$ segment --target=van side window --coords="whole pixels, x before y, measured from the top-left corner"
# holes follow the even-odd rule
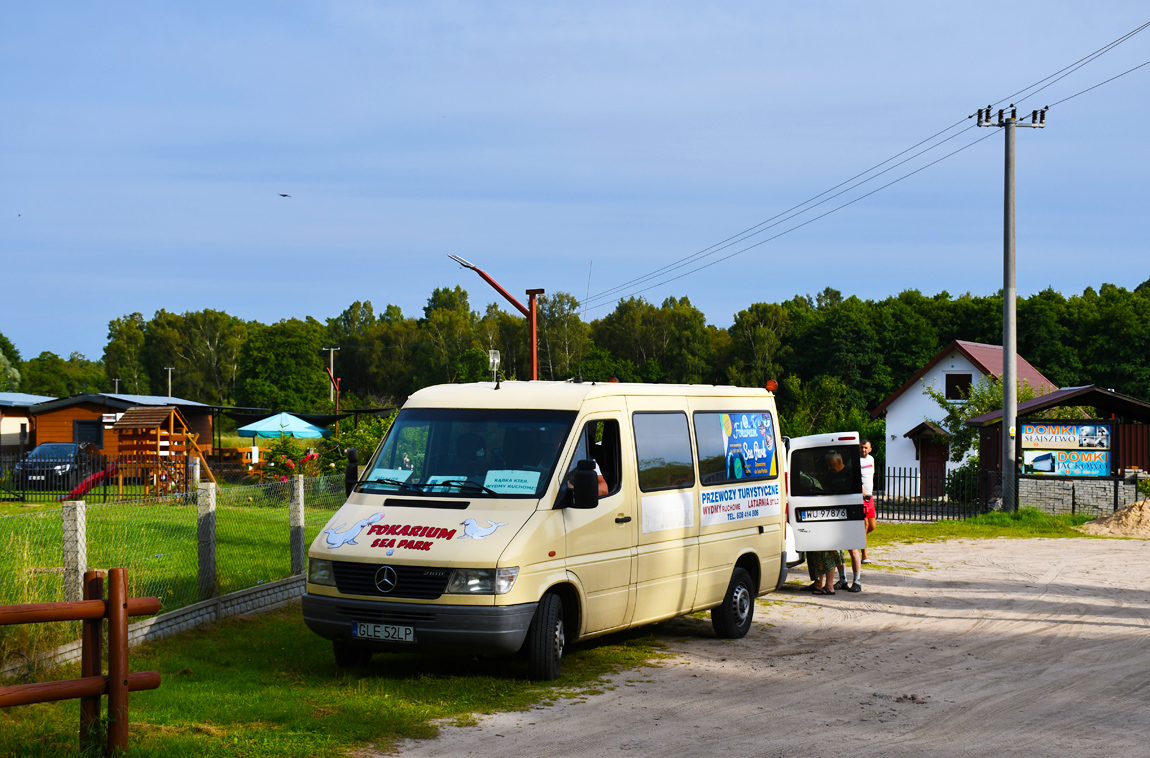
[[[575,469],[579,460],[588,459],[594,460],[608,487],[608,496],[618,491],[621,481],[621,450],[618,420],[609,419],[587,421],[582,431],[567,469],[565,481]]]
[[[677,412],[661,413],[636,412],[632,415],[638,465],[638,475],[640,487],[644,492],[692,487],[695,481],[693,458],[686,414]]]
[[[722,484],[749,479],[767,479],[777,477],[779,469],[773,418],[768,411],[727,413],[713,412],[697,412],[693,414],[701,483],[705,486]]]

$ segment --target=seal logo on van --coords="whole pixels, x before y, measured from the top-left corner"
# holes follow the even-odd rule
[[[335,549],[345,545],[357,546],[355,540],[364,528],[384,518],[384,512],[379,512],[359,521],[345,529],[345,523],[330,529],[325,529],[323,533],[327,535],[326,539],[329,549]]]

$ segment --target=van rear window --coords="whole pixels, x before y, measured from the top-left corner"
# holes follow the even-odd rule
[[[862,493],[862,485],[859,449],[857,445],[836,445],[792,450],[790,468],[790,481],[793,495],[804,496],[840,495]]]
[[[778,462],[773,417],[768,411],[731,413],[707,412],[694,412],[695,433],[698,449],[700,480],[703,485],[715,485],[750,479],[770,479],[778,476]]]

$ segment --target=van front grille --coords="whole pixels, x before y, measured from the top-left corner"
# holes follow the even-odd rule
[[[422,599],[432,599],[440,597],[445,590],[451,572],[449,568],[431,567],[418,567],[397,565],[334,561],[333,565],[337,589],[344,594],[378,597]],[[384,566],[390,566],[395,572],[395,588],[388,592],[382,592],[377,584],[377,575]]]

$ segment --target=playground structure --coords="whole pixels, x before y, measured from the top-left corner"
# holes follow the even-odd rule
[[[188,490],[189,472],[193,461],[198,461],[200,475],[215,483],[207,458],[197,443],[197,435],[189,430],[188,423],[176,406],[141,406],[128,409],[110,428],[117,435],[118,461],[102,472],[98,472],[87,479],[67,496],[73,498],[81,496],[93,486],[108,477],[116,477],[118,492],[122,497],[125,477],[129,477],[144,485],[145,494],[163,494]]]

